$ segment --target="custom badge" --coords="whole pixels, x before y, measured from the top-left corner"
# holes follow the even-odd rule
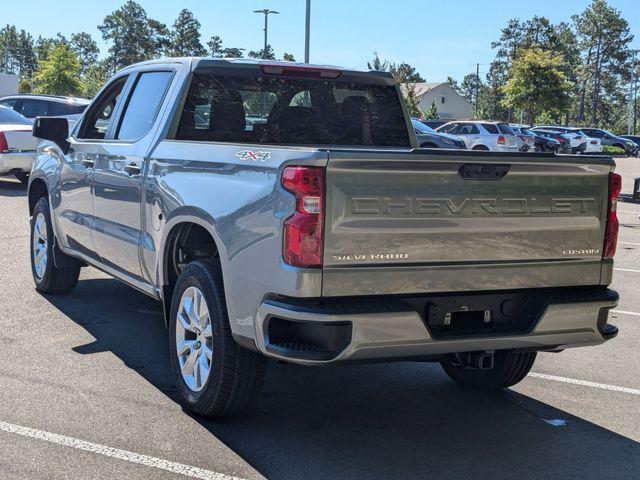
[[[235,156],[243,160],[250,160],[256,162],[265,162],[271,158],[271,152],[265,151],[259,151],[255,152],[250,150],[243,150],[236,153]]]

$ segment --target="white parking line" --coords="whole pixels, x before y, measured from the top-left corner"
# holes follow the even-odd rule
[[[627,272],[640,273],[640,270],[631,269],[615,268],[614,267],[614,271],[620,271]]]
[[[640,390],[630,388],[587,381],[563,377],[559,376],[536,373],[529,373],[530,377],[538,378],[583,386],[625,393],[636,395],[640,395]]]
[[[0,430],[3,431],[50,442],[56,444],[94,453],[101,455],[155,468],[184,476],[206,480],[241,480],[241,479],[196,467],[111,447],[89,442],[70,437],[0,421]]]
[[[624,245],[631,245],[640,246],[640,243],[626,242],[619,241],[616,243]]]
[[[628,311],[618,310],[612,310],[609,312],[616,314],[621,314],[635,316],[640,316],[640,313]]]

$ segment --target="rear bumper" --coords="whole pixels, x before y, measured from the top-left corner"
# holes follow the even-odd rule
[[[35,158],[36,153],[34,150],[29,152],[13,152],[0,154],[0,175],[5,175],[17,172],[30,172]]]
[[[349,361],[433,357],[459,352],[511,349],[551,350],[600,344],[616,335],[617,329],[607,323],[608,310],[617,305],[618,296],[615,291],[599,287],[581,288],[569,288],[545,290],[443,296],[355,298],[298,302],[291,300],[265,300],[259,308],[256,325],[256,343],[258,350],[267,356],[307,365]],[[526,308],[519,311],[517,322],[521,327],[502,327],[498,333],[453,334],[432,323],[434,305],[450,305],[454,303],[476,305],[491,305],[490,297],[508,296],[519,295],[536,300],[525,304]]]

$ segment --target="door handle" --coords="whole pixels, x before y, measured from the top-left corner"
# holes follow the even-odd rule
[[[136,164],[132,162],[124,167],[124,171],[128,173],[131,176],[135,175],[139,175],[141,172],[141,167]]]

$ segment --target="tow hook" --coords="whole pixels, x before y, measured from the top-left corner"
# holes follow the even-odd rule
[[[494,351],[481,351],[479,352],[471,352],[455,353],[454,358],[453,365],[462,367],[468,369],[472,369],[489,370],[494,368]]]

